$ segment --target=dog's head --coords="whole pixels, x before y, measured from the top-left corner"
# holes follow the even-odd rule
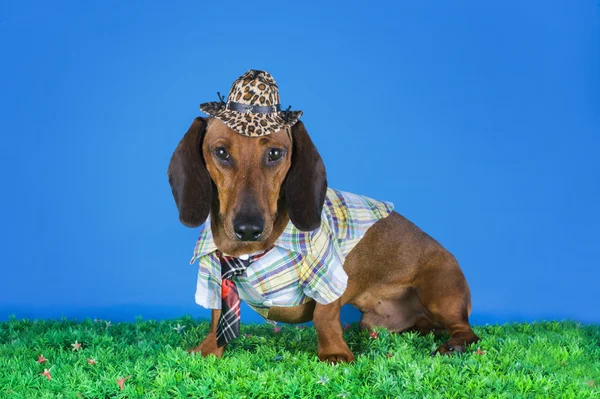
[[[198,117],[194,121],[176,149],[171,159],[168,171],[169,180],[182,223],[189,227],[197,227],[207,220],[210,211],[213,216],[213,233],[219,247],[253,250],[263,249],[265,243],[274,241],[277,237],[273,237],[277,223],[287,223],[288,219],[300,230],[309,231],[318,228],[327,187],[325,167],[302,122],[298,121],[293,127],[260,137],[249,137],[238,134],[216,118],[207,119]]]

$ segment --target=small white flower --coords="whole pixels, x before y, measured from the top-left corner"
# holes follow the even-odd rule
[[[173,329],[178,332],[176,333],[181,333],[186,326],[184,324],[183,326],[178,323],[176,327],[173,328]]]
[[[317,383],[322,385],[326,385],[329,380],[327,376],[325,375],[321,376],[320,376],[317,382]]]

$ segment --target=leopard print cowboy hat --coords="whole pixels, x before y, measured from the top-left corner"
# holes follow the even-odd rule
[[[303,113],[299,110],[291,111],[289,106],[287,110],[281,110],[279,91],[276,82],[268,72],[259,70],[249,70],[237,79],[232,85],[226,103],[223,96],[218,93],[220,101],[200,104],[200,110],[220,120],[236,132],[245,136],[254,137],[271,134],[284,128],[293,126]]]

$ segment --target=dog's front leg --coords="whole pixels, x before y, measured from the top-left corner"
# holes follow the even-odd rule
[[[317,333],[318,343],[318,356],[321,361],[325,361],[333,363],[346,362],[353,362],[355,359],[353,354],[344,340],[340,318],[341,301],[339,299],[325,306],[317,303],[313,315],[313,323]]]
[[[212,312],[210,329],[207,335],[200,345],[190,349],[188,352],[200,352],[203,357],[214,355],[218,358],[222,357],[226,345],[219,348],[217,345],[217,327],[219,319],[221,314],[221,310],[213,309]]]

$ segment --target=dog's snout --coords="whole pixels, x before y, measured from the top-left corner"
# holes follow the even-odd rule
[[[264,220],[259,217],[248,218],[244,217],[239,217],[234,220],[233,226],[235,234],[237,238],[243,241],[255,241],[259,240],[263,232],[264,228]]]

